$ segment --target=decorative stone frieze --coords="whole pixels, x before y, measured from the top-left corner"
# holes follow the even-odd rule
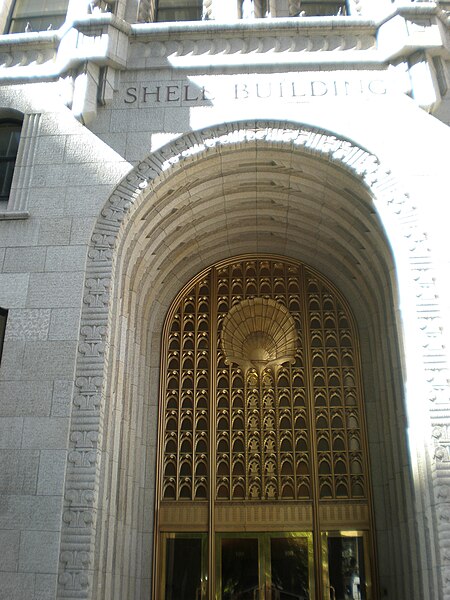
[[[434,448],[434,462],[430,475],[432,484],[429,502],[435,504],[441,521],[439,539],[429,542],[436,544],[443,560],[449,555],[447,539],[450,532],[450,500],[448,490],[450,475],[449,447],[450,400],[445,390],[449,370],[444,357],[438,302],[427,240],[418,222],[416,209],[409,196],[403,192],[387,166],[381,164],[376,156],[353,142],[321,130],[286,122],[249,121],[223,125],[187,134],[165,146],[135,167],[119,185],[101,212],[91,239],[87,266],[75,389],[70,432],[70,444],[66,475],[65,504],[62,529],[58,599],[90,599],[94,597],[92,583],[99,500],[99,482],[102,463],[102,436],[105,399],[102,395],[105,383],[108,342],[107,338],[109,314],[111,306],[111,282],[114,275],[114,250],[122,236],[126,234],[126,223],[138,206],[151,199],[152,191],[164,180],[183,172],[185,167],[211,155],[249,146],[281,148],[294,152],[300,152],[334,164],[352,174],[371,192],[382,221],[394,229],[393,236],[409,260],[409,282],[411,298],[415,298],[418,330],[427,386],[425,393],[429,401],[429,413],[434,426],[429,442]],[[445,597],[450,594],[450,582],[444,569],[441,584]]]

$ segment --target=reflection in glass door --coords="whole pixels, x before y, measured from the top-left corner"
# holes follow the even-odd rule
[[[306,600],[310,598],[311,585],[310,580],[310,562],[308,543],[308,537],[291,535],[281,537],[279,535],[270,538],[270,592],[268,600]]]
[[[206,549],[206,536],[201,534],[166,534],[164,541],[165,567],[163,571],[163,578],[164,600],[206,600],[207,572]]]
[[[260,598],[259,553],[259,541],[257,537],[251,538],[224,537],[221,541],[221,600],[255,600]]]
[[[365,556],[367,556],[367,537],[361,532],[342,531],[340,532],[329,532],[322,534],[322,552],[325,567],[324,580],[325,598],[332,600],[369,600],[371,596],[371,587],[370,570],[366,566]]]
[[[313,597],[313,580],[312,535],[307,533],[254,533],[250,534],[218,534],[217,555],[217,578],[218,590],[216,596],[218,600],[308,600]]]
[[[326,531],[321,534],[322,556],[323,597],[320,593],[314,579],[313,532],[284,532],[216,533],[216,573],[215,592],[211,600],[372,600],[371,570],[369,560],[369,542],[366,531]],[[162,574],[162,600],[208,600],[208,558],[206,533],[165,533],[163,546],[164,566]]]

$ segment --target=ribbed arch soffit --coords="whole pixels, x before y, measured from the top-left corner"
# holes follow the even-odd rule
[[[65,514],[62,526],[60,587],[58,598],[83,598],[92,598],[91,567],[94,563],[97,523],[98,482],[102,466],[103,393],[107,368],[108,331],[112,329],[111,306],[132,311],[134,324],[162,320],[167,306],[187,281],[205,267],[224,258],[244,253],[271,253],[296,258],[324,273],[347,297],[360,324],[367,322],[370,311],[378,333],[388,310],[392,311],[392,281],[393,263],[383,227],[397,256],[405,256],[410,265],[410,293],[422,297],[421,262],[427,260],[426,238],[417,225],[415,208],[389,171],[373,154],[351,141],[322,130],[288,122],[253,121],[226,124],[185,135],[163,147],[134,168],[117,187],[102,210],[95,226],[88,254],[73,409],[72,407],[69,456],[66,473]],[[436,308],[430,302],[419,316],[423,319]],[[434,373],[430,373],[430,396],[435,393]],[[72,524],[82,523],[83,535]]]
[[[228,146],[201,161],[189,161],[168,178],[151,185],[147,197],[129,218],[120,262],[139,299],[143,300],[156,286],[173,285],[173,294],[193,275],[214,260],[241,253],[256,252],[283,254],[301,259],[329,275],[343,289],[353,288],[353,303],[357,304],[364,299],[363,306],[376,311],[383,303],[377,292],[389,288],[392,265],[389,248],[369,191],[353,174],[326,158],[312,156],[302,149],[295,151],[268,143],[251,141],[243,147]]]

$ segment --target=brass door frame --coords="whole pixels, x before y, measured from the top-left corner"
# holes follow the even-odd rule
[[[271,593],[267,594],[272,581],[270,542],[272,538],[304,538],[307,540],[308,556],[308,568],[309,590],[310,598],[314,598],[315,589],[313,545],[313,536],[312,532],[275,532],[237,532],[233,533],[227,532],[219,532],[215,534],[216,556],[216,563],[215,568],[217,585],[214,600],[222,600],[221,589],[222,589],[221,566],[221,541],[224,539],[258,539],[258,569],[259,591],[259,600],[269,600]]]
[[[155,562],[154,560],[153,597],[158,598],[158,592],[161,588],[161,564],[160,539],[162,530],[168,531],[169,523],[163,524],[164,519],[161,520],[162,498],[162,471],[164,447],[162,438],[164,429],[164,412],[162,405],[165,394],[168,372],[166,361],[168,346],[170,324],[181,300],[198,283],[208,278],[211,298],[217,298],[217,283],[219,269],[243,261],[280,261],[287,265],[294,265],[301,271],[300,282],[305,287],[305,272],[313,274],[322,282],[326,282],[334,295],[345,308],[355,348],[355,361],[356,385],[361,395],[357,398],[361,436],[362,456],[361,460],[366,480],[366,496],[363,507],[359,510],[360,501],[320,500],[319,495],[317,444],[313,399],[314,394],[311,340],[311,333],[309,329],[307,300],[306,293],[301,293],[305,353],[307,357],[305,364],[310,442],[310,460],[312,499],[306,503],[312,506],[312,521],[313,531],[318,533],[313,537],[314,548],[316,593],[318,598],[322,598],[325,590],[322,574],[323,550],[320,532],[326,529],[352,527],[356,526],[373,531],[373,519],[372,496],[368,459],[368,446],[362,397],[362,387],[359,345],[356,327],[351,311],[344,297],[326,277],[300,262],[282,256],[270,255],[243,255],[214,264],[197,275],[181,290],[171,305],[164,325],[161,358],[161,409],[159,413],[154,540]],[[211,566],[216,564],[216,550],[215,535],[218,528],[216,502],[216,469],[217,465],[216,452],[216,412],[217,408],[216,387],[216,354],[218,345],[217,302],[210,302],[210,312],[209,317],[211,338],[209,344],[209,423],[208,447],[209,453],[209,502],[196,502],[197,506],[191,510],[197,515],[197,527],[188,523],[186,527],[204,531],[206,526],[209,533],[209,598],[215,598],[215,586],[216,569]],[[342,513],[338,507],[347,507],[361,518],[355,523],[342,521]],[[369,540],[372,569],[376,572],[374,540],[372,534]],[[199,527],[200,513],[207,515],[207,521]],[[373,577],[374,597],[378,597],[375,588],[376,577]],[[176,501],[179,507],[189,504],[183,501]],[[301,505],[302,501],[297,500],[294,504]],[[260,504],[267,504],[263,499]]]
[[[201,539],[201,570],[202,574],[201,597],[199,600],[207,600],[208,564],[208,545],[207,534],[194,532],[187,533],[183,532],[165,532],[160,535],[161,541],[160,547],[161,555],[161,563],[162,567],[160,577],[160,583],[161,597],[165,596],[166,582],[166,543],[168,539]]]
[[[331,598],[330,593],[329,573],[328,538],[339,538],[352,537],[362,539],[363,543],[363,556],[365,568],[365,582],[366,599],[370,600],[374,597],[373,578],[373,558],[371,546],[372,544],[370,531],[348,530],[340,530],[336,531],[322,531],[320,534],[322,550],[322,579],[324,595],[325,599]]]

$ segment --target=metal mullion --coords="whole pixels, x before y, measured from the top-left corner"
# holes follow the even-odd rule
[[[347,471],[348,493],[348,499],[352,499],[351,472],[349,442],[349,436],[347,424],[345,398],[345,371],[342,359],[342,349],[340,336],[339,315],[339,311],[335,303],[337,331],[337,347],[339,360],[340,376],[342,393],[343,411],[342,410],[343,431],[345,438],[344,442],[345,448]],[[355,361],[354,339],[352,334],[351,338],[352,344],[351,348],[353,356],[353,364]],[[350,325],[348,316],[346,314],[346,318],[349,332],[350,332]],[[354,385],[356,389],[356,372],[354,372]],[[356,397],[358,412],[359,414],[358,400]],[[335,302],[339,302],[339,298],[335,298]],[[342,305],[341,307],[342,312],[344,312]],[[360,417],[358,413],[359,418],[358,420],[360,423]],[[355,366],[352,367],[355,371]]]
[[[311,334],[310,329],[308,299],[306,295],[307,291],[305,270],[302,264],[300,281],[301,283],[301,295],[304,327],[305,371],[305,379],[307,395],[306,403],[309,407],[310,446],[311,450],[311,480],[312,496],[313,536],[314,566],[316,598],[322,600],[323,596],[321,540],[320,531],[319,496],[318,468],[317,455],[317,441],[315,416],[314,392],[312,363]]]
[[[184,321],[184,303],[181,303],[180,316],[180,349],[179,372],[178,398],[177,419],[177,467],[176,471],[177,475],[176,482],[176,500],[179,500],[180,496],[180,482],[181,452],[181,414],[182,392],[183,372],[184,372],[182,359],[183,353]]]
[[[160,381],[160,398],[164,398],[163,406],[159,410],[158,417],[157,452],[156,478],[155,485],[156,493],[154,513],[153,550],[154,556],[152,574],[152,597],[155,598],[162,596],[162,567],[164,560],[162,553],[164,548],[164,543],[162,537],[159,533],[160,513],[162,494],[164,454],[165,450],[165,426],[167,406],[167,382],[168,378],[167,359],[170,335],[170,325],[173,321],[173,314],[171,319],[167,318],[163,330],[163,339],[161,351],[160,366],[162,374]],[[181,361],[181,334],[179,348]],[[181,369],[181,362],[179,364],[179,372]]]
[[[278,370],[279,370],[276,366],[274,369],[273,380],[275,409],[276,429],[276,448],[277,468],[278,490],[278,499],[282,497],[281,465],[282,465],[280,445],[280,410],[279,406],[278,383]]]
[[[323,336],[323,350],[324,366],[323,366],[325,378],[324,382],[325,386],[327,416],[329,422],[328,426],[329,440],[329,454],[331,463],[332,483],[332,491],[333,499],[337,499],[336,488],[336,479],[333,442],[333,431],[331,414],[330,397],[329,374],[326,358],[326,341],[324,323],[325,312],[323,309],[323,300],[322,287],[321,292],[321,316]]]
[[[365,497],[369,510],[369,539],[367,543],[370,548],[368,569],[366,571],[366,582],[368,573],[371,579],[373,599],[379,598],[380,591],[379,588],[378,565],[377,547],[375,536],[375,518],[371,476],[370,475],[369,448],[367,436],[367,427],[365,407],[363,405],[363,396],[364,390],[362,378],[360,346],[359,345],[359,337],[357,337],[357,347],[354,348],[353,355],[353,360],[355,371],[355,385],[359,393],[356,398],[356,405],[360,413],[359,417],[360,431],[360,451],[362,460],[365,489],[364,487]],[[356,328],[353,319],[353,315],[347,315],[349,330],[352,335],[352,340],[356,338],[355,333]]]
[[[243,379],[244,385],[243,396],[244,418],[244,446],[245,468],[245,472],[246,488],[245,495],[247,499],[249,486],[250,478],[248,470],[249,470],[249,459],[248,434],[249,426],[248,422],[247,389],[247,374],[243,369]]]
[[[296,434],[296,414],[295,410],[294,389],[292,383],[293,377],[292,373],[293,369],[292,365],[289,365],[290,373],[290,402],[291,424],[291,435],[292,457],[293,461],[294,483],[294,499],[299,500],[298,491],[297,465]]]
[[[192,482],[191,499],[195,500],[196,477],[195,475],[197,462],[196,457],[196,449],[195,445],[196,435],[197,408],[196,399],[198,395],[197,393],[197,381],[198,339],[198,335],[199,291],[199,283],[197,283],[194,290],[195,296],[195,309],[197,317],[195,320],[194,339],[194,351],[193,349],[194,359],[193,363],[194,367],[194,388],[192,392],[193,396],[192,401],[192,472]]]
[[[232,385],[231,372],[232,364],[228,365],[229,375],[229,397],[228,401],[229,411],[229,477],[229,500],[232,501],[233,499],[233,482],[232,471],[233,461],[232,438],[232,429],[231,425],[232,417]],[[232,280],[233,282],[231,263],[228,268],[227,276],[228,282],[228,313],[231,308],[232,304],[233,289]],[[244,444],[244,449],[246,452],[246,447]],[[244,425],[244,431],[245,429],[245,423]]]
[[[233,400],[232,369],[231,363],[228,367],[228,402],[229,424],[228,430],[229,442],[229,499],[232,500],[233,480],[233,464],[234,458],[232,433],[233,429],[232,425],[233,417]]]
[[[264,500],[266,499],[265,494],[265,481],[266,481],[264,468],[265,464],[264,436],[264,414],[263,407],[262,372],[258,374],[258,395],[259,413],[260,429],[259,433],[260,447],[260,454],[261,476],[261,499]]]
[[[210,390],[209,397],[209,463],[208,467],[209,479],[209,501],[208,506],[209,510],[208,519],[209,530],[208,545],[208,564],[209,580],[208,595],[209,600],[213,600],[215,596],[215,581],[216,577],[215,568],[215,520],[216,478],[216,457],[217,429],[216,424],[217,393],[216,389],[217,381],[217,358],[218,354],[217,339],[217,267],[211,269],[209,277],[210,281],[210,320],[211,324],[210,331],[210,377],[209,386]]]
[[[325,361],[323,365],[324,386],[325,402],[326,400],[325,408],[327,419],[329,422],[327,429],[329,436],[329,453],[328,451],[331,471],[331,489],[333,498],[336,498],[335,474],[334,463],[334,457],[332,445],[331,416],[329,404],[329,397],[330,391],[328,381],[328,370]],[[324,324],[325,311],[323,307],[323,289],[322,282],[320,282],[320,314],[322,337],[322,344],[323,356],[325,359],[326,349],[326,331]]]

